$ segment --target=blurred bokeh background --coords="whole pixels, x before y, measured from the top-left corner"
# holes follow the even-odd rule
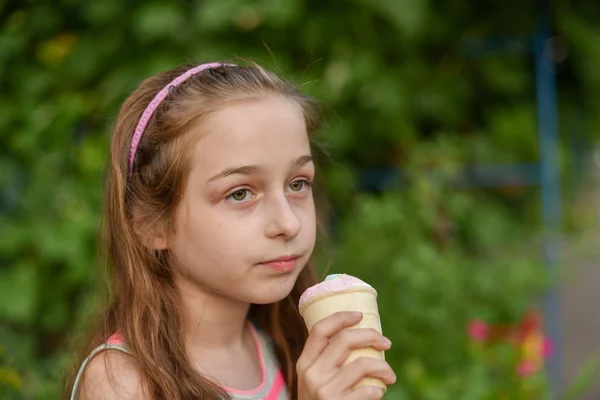
[[[0,399],[57,399],[63,373],[72,360],[72,345],[81,338],[97,303],[96,253],[104,170],[112,122],[122,101],[145,76],[185,63],[244,58],[259,62],[298,83],[324,104],[327,123],[317,139],[328,150],[320,168],[329,236],[325,250],[315,255],[321,270],[332,260],[331,271],[355,273],[378,288],[384,330],[395,344],[386,356],[400,378],[385,398],[434,400],[467,399],[600,399],[596,354],[600,347],[599,291],[600,133],[600,4],[595,0],[562,1],[346,0],[151,0],[143,2],[120,0],[0,0]]]

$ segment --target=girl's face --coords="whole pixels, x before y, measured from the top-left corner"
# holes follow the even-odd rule
[[[169,236],[166,245],[178,261],[175,270],[177,279],[212,294],[243,302],[263,304],[279,301],[290,293],[300,272],[305,266],[313,250],[316,236],[316,214],[311,187],[315,174],[305,122],[300,108],[291,101],[280,96],[272,95],[234,104],[212,113],[197,131],[193,132],[191,166],[184,194],[173,221],[173,231]]]

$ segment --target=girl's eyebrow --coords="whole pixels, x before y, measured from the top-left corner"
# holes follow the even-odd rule
[[[313,162],[313,158],[312,155],[303,155],[305,156],[298,157],[298,159],[294,162],[295,166],[300,167],[305,165],[311,162]]]
[[[210,183],[216,180],[229,176],[238,174],[241,175],[251,175],[260,172],[261,167],[257,165],[247,165],[245,166],[240,166],[227,168],[222,171],[209,179],[207,183]],[[294,166],[299,167],[303,166],[313,161],[313,157],[310,155],[305,155],[297,158],[294,163]]]

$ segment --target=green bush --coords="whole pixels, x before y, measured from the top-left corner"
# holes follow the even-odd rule
[[[401,191],[391,191],[376,195],[359,194],[354,197],[336,242],[332,271],[356,274],[378,289],[379,304],[384,332],[393,341],[393,348],[385,355],[400,378],[388,397],[402,399],[492,399],[503,393],[514,399],[541,398],[531,395],[529,385],[534,379],[538,390],[545,388],[539,376],[520,379],[516,371],[519,348],[502,343],[493,344],[485,353],[498,353],[498,358],[491,361],[482,356],[483,350],[478,353],[467,333],[469,322],[480,319],[491,325],[517,325],[535,303],[549,282],[547,271],[539,262],[537,245],[528,231],[516,224],[510,208],[480,191],[460,191],[450,186],[456,171],[451,159],[444,158],[443,154],[459,153],[448,141],[435,146],[421,148],[418,157],[408,162],[409,185]],[[438,175],[429,174],[425,160],[436,160]]]

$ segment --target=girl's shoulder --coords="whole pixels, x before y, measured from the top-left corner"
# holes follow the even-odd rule
[[[70,400],[89,400],[120,399],[143,400],[149,398],[143,388],[141,369],[135,358],[128,353],[125,342],[121,336],[115,334],[105,343],[95,349],[84,361],[75,380]],[[250,323],[251,328],[256,344],[261,366],[262,380],[260,386],[253,391],[243,391],[227,390],[233,399],[253,399],[257,398],[288,399],[287,391],[280,366],[277,357],[273,340],[267,332],[259,328],[256,324]]]
[[[123,341],[119,336],[115,335],[104,344],[96,348],[84,361],[76,378],[71,395],[71,400],[100,400],[117,398],[121,399],[142,400],[148,398],[144,393],[139,365],[135,359],[128,353]]]
[[[125,353],[108,349],[109,351],[104,351],[95,356],[88,364],[83,376],[79,391],[79,399],[82,400],[92,399],[96,400],[113,399],[123,399],[140,400],[150,398],[145,395],[142,384],[140,368],[134,358]]]

